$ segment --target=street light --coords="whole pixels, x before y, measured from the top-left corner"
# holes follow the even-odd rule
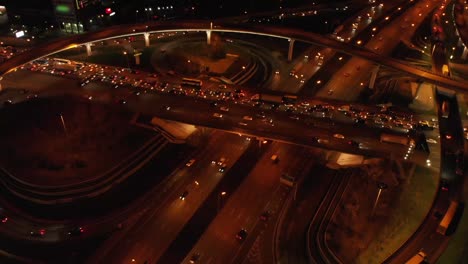
[[[374,204],[371,215],[371,217],[373,216],[377,205],[381,194],[382,190],[386,189],[388,187],[387,184],[386,184],[382,182],[378,182],[377,185],[377,186],[379,190],[375,201]]]
[[[124,57],[125,55],[127,66],[127,68],[130,68],[129,64],[129,60],[127,54],[128,54],[125,50],[123,53]]]

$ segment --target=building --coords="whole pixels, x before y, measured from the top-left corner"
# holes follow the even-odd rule
[[[84,32],[84,26],[83,28],[82,18],[80,10],[84,9],[90,4],[90,0],[52,0],[53,8],[56,21],[62,30],[68,33],[80,33]]]
[[[13,25],[24,26],[29,28],[36,27],[40,28],[42,27],[46,27],[54,21],[54,16],[51,1],[24,0],[19,1],[15,0],[2,0],[0,4],[3,8],[1,9],[3,10],[2,14],[6,12],[8,13],[8,19],[10,24]]]

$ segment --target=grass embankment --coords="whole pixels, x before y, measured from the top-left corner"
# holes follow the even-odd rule
[[[400,196],[394,203],[392,207],[393,211],[389,213],[387,223],[383,225],[377,236],[361,254],[356,258],[356,263],[381,263],[401,246],[417,229],[426,215],[432,204],[435,194],[437,186],[438,175],[430,170],[421,167],[417,167],[414,173],[402,184]]]

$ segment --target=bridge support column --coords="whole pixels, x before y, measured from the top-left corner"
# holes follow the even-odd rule
[[[211,30],[207,30],[206,32],[207,38],[207,45],[211,45]]]
[[[374,89],[375,82],[377,77],[378,72],[380,68],[380,65],[378,65],[373,69],[369,84],[369,89]]]
[[[143,35],[144,35],[145,45],[146,47],[150,46],[150,40],[149,36],[150,38],[150,33],[145,32]]]
[[[86,43],[85,46],[86,46],[87,56],[91,56],[92,54],[91,43]]]
[[[288,60],[289,62],[292,61],[293,52],[294,44],[295,40],[294,39],[290,39],[288,40],[289,42],[288,56]]]

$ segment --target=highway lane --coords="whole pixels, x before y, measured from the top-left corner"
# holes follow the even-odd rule
[[[306,247],[307,230],[312,219],[318,209],[321,202],[326,192],[333,192],[333,190],[329,190],[331,181],[334,177],[335,172],[325,168],[318,167],[313,169],[299,188],[297,202],[292,204],[288,209],[284,221],[284,225],[280,227],[277,238],[278,248],[280,249],[278,261],[282,263],[308,263]]]
[[[274,120],[274,126],[256,117],[258,109],[246,104],[241,104],[227,101],[221,104],[227,106],[231,109],[228,113],[221,112],[212,107],[207,100],[186,96],[149,92],[136,95],[133,89],[122,88],[116,89],[102,88],[98,89],[90,87],[78,88],[70,83],[69,89],[64,90],[63,93],[68,93],[105,103],[116,103],[123,97],[127,103],[122,106],[136,112],[141,112],[158,116],[162,118],[215,128],[242,134],[250,134],[261,137],[267,137],[294,143],[340,150],[350,153],[388,157],[390,151],[395,158],[403,158],[407,150],[406,146],[394,144],[380,144],[380,130],[370,127],[331,122],[327,119],[305,117],[297,113],[298,120],[291,119],[288,113],[276,111],[264,111],[266,115]],[[348,139],[365,137],[366,142],[371,144],[372,149],[363,149],[347,144],[348,141],[332,137],[336,133],[341,133]],[[415,150],[409,159],[424,165],[428,154]],[[320,143],[314,142],[313,137],[328,139]],[[215,112],[223,113],[223,118],[212,117]],[[251,116],[253,120],[243,120],[246,115]],[[164,105],[172,106],[169,111],[165,110]],[[306,123],[302,122],[300,118],[306,118]],[[199,111],[190,111],[195,108]]]
[[[217,132],[207,144],[202,152],[195,157],[196,161],[193,165],[180,171],[185,179],[179,186],[173,188],[162,203],[152,204],[147,213],[141,217],[139,222],[131,229],[116,243],[110,238],[108,243],[104,245],[95,256],[90,259],[87,263],[131,263],[133,258],[141,263],[147,260],[152,262],[157,261],[180,231],[220,180],[224,174],[218,171],[218,166],[212,165],[212,160],[218,160],[222,157],[226,158],[227,170],[239,158],[250,142],[244,137]],[[184,201],[179,198],[185,191],[189,191]]]
[[[238,188],[235,193],[231,195],[221,211],[202,236],[183,262],[187,264],[192,254],[197,253],[201,255],[200,261],[207,263],[235,262],[237,258],[243,255],[242,248],[246,253],[249,249],[244,247],[246,244],[251,245],[255,239],[254,232],[258,225],[263,225],[259,217],[271,203],[271,199],[278,195],[277,193],[280,186],[279,179],[282,173],[289,173],[290,175],[300,177],[309,171],[311,164],[309,161],[311,157],[309,150],[296,146],[277,143],[272,143],[267,151],[263,156],[256,166]],[[241,228],[245,228],[249,234],[243,242],[236,240],[235,235]],[[279,163],[273,163],[270,157],[274,154],[278,155],[279,159]],[[288,162],[289,158],[293,161]]]
[[[295,68],[295,73],[298,77],[292,76],[287,72],[280,72],[274,79],[272,90],[279,90],[290,93],[304,93],[306,88],[308,90],[313,89],[316,84],[308,81],[323,67],[326,67],[327,62],[336,54],[336,51],[330,48],[324,48],[315,46],[311,46],[310,48],[295,60],[292,64],[291,70]],[[344,42],[349,42],[355,38],[360,32],[364,30],[373,23],[373,20],[367,19],[362,19],[359,17],[366,17],[366,13],[373,13],[372,18],[378,18],[383,15],[393,7],[393,3],[387,3],[382,7],[377,5],[364,7],[363,9],[342,23],[342,29],[331,36],[335,38],[340,39]],[[319,78],[323,84],[327,78]],[[308,55],[308,60],[303,56]],[[334,74],[325,74],[331,76]]]
[[[384,263],[401,263],[408,260],[422,249],[426,252],[429,262],[434,263],[442,254],[450,239],[450,236],[444,236],[436,231],[441,219],[435,216],[436,212],[444,214],[448,208],[450,200],[458,200],[460,199],[466,174],[462,175],[457,175],[453,167],[455,156],[452,154],[464,149],[464,143],[460,119],[456,97],[448,96],[445,94],[436,94],[436,98],[440,107],[442,101],[446,100],[450,101],[449,111],[450,113],[448,118],[443,118],[440,110],[438,118],[440,121],[439,127],[441,136],[441,155],[440,178],[449,181],[448,191],[445,191],[440,187],[431,208],[426,217],[414,234],[393,254]],[[451,139],[443,138],[447,134],[453,135]]]
[[[411,37],[427,15],[431,13],[431,10],[435,9],[440,1],[433,1],[425,0],[417,3],[413,6],[409,8],[400,16],[393,21],[387,26],[381,29],[379,33],[366,44],[365,48],[376,54],[384,56],[390,54],[402,39],[411,39]],[[360,58],[354,57],[339,70],[335,74],[326,85],[319,92],[317,96],[322,97],[353,101],[356,99],[365,86],[359,83],[368,83],[369,73],[373,71],[374,64],[370,61]],[[327,94],[330,88],[335,91],[332,96]],[[348,87],[357,87],[357,89],[351,90]],[[402,26],[406,29],[402,32]],[[419,12],[424,15],[418,16]]]
[[[337,34],[336,38],[341,41],[348,43],[356,43],[356,41],[360,40],[362,45],[366,43],[385,27],[396,18],[414,2],[405,2],[397,2],[385,3],[383,7],[379,5],[377,7],[369,8],[365,12],[361,12],[355,16],[350,27],[349,25],[341,31],[341,35]],[[328,50],[329,55],[325,57],[328,62],[325,67],[320,69],[305,85],[314,89],[302,90],[301,93],[315,95],[318,90],[326,85],[334,76],[337,71],[351,59],[351,56],[340,53],[336,54],[336,50]],[[333,98],[334,88],[330,87],[326,92],[326,94]],[[345,78],[350,77],[345,74]]]

